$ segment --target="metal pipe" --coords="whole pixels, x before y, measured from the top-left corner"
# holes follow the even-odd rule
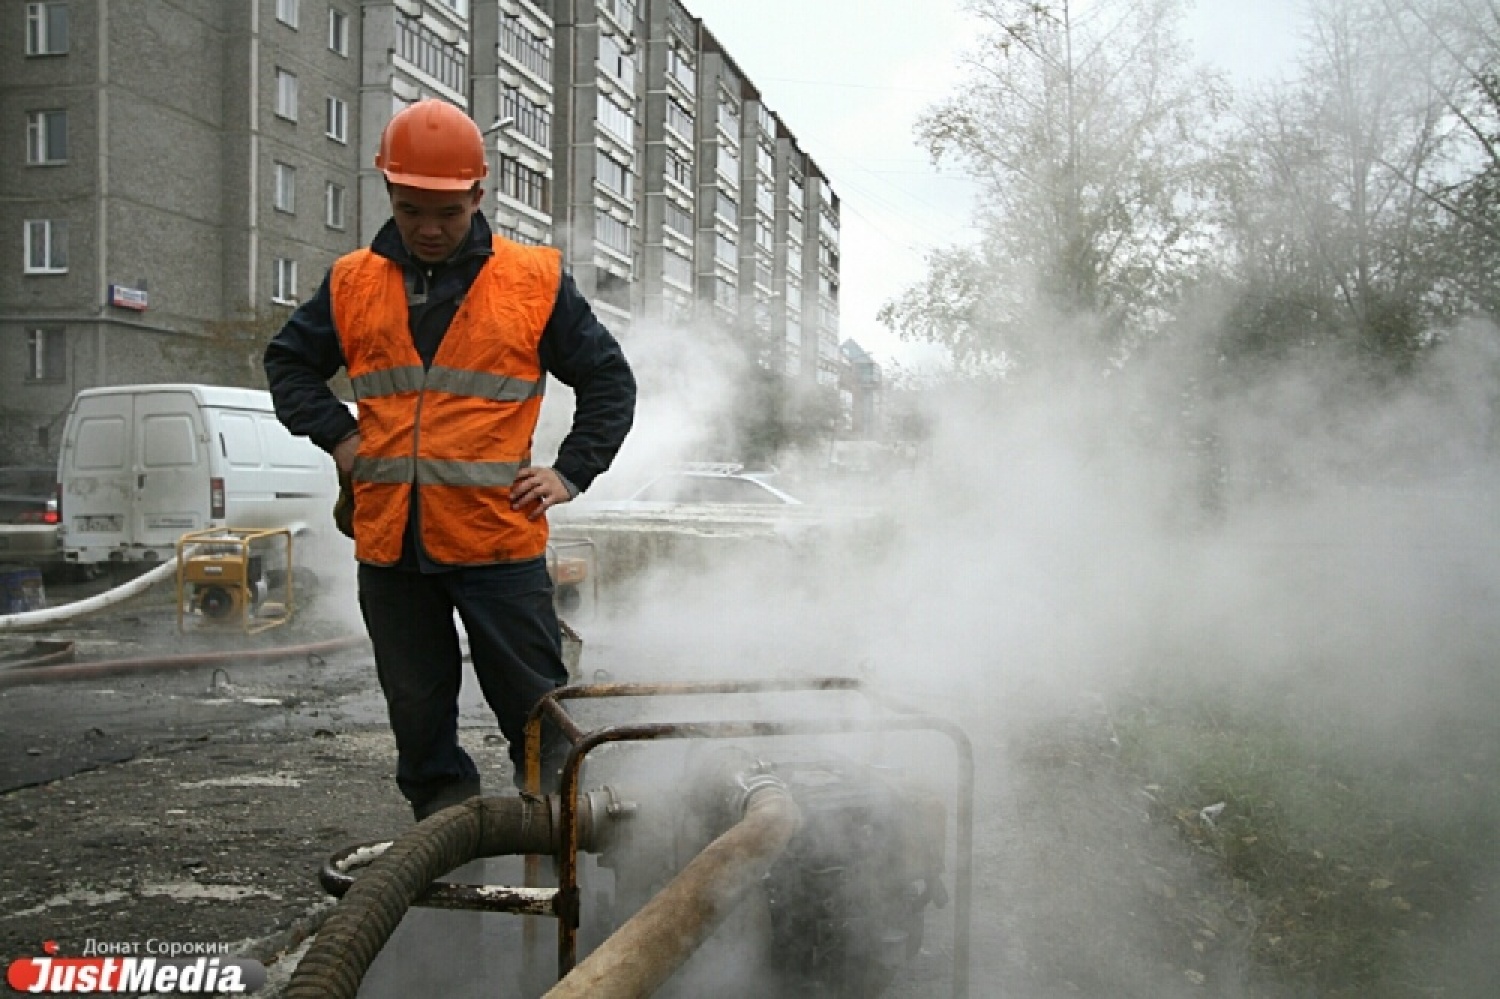
[[[632,999],[652,994],[701,944],[765,874],[786,847],[800,824],[799,811],[787,790],[778,783],[764,783],[748,794],[743,819],[700,852],[676,877],[545,995],[547,999]]]

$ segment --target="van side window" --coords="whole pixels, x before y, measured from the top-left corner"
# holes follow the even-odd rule
[[[88,418],[80,421],[74,452],[74,467],[83,470],[123,469],[126,452],[126,423],[122,417],[108,417]]]
[[[144,467],[166,467],[196,464],[196,447],[194,437],[194,426],[190,417],[184,414],[147,415],[142,427],[142,436],[145,444],[143,462]]]
[[[262,449],[252,416],[247,414],[223,412],[219,417],[220,439],[226,459],[231,467],[244,467],[259,468],[262,463]]]

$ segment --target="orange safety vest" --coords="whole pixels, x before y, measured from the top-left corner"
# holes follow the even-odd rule
[[[399,561],[413,485],[420,490],[420,536],[426,553],[437,562],[454,565],[491,564],[542,556],[549,535],[545,516],[533,521],[510,506],[510,491],[519,469],[528,466],[545,383],[537,346],[554,307],[561,279],[561,254],[556,248],[524,246],[495,236],[493,256],[484,264],[452,321],[429,369],[425,371],[409,330],[406,282],[401,265],[364,248],[342,257],[333,265],[330,288],[335,322],[358,407],[360,446],[353,468],[356,556],[360,561],[388,566]]]

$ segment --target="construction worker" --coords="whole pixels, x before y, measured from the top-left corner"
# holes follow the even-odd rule
[[[384,131],[374,164],[384,173],[393,215],[368,246],[337,259],[313,298],[300,305],[265,350],[264,366],[280,421],[329,451],[351,487],[359,598],[398,751],[397,783],[418,819],[480,793],[478,769],[456,739],[462,656],[453,614],[463,622],[476,677],[509,745],[518,785],[524,772],[524,722],[538,699],[567,680],[546,560],[547,511],[573,498],[609,467],[633,422],[635,379],[617,341],[595,316],[553,248],[527,246],[493,235],[480,206],[487,167],[482,133],[464,112],[440,100],[424,100],[397,112]],[[575,389],[574,419],[551,467],[532,465],[532,441],[548,373]],[[358,421],[326,384],[344,367],[358,404]],[[551,737],[543,755],[544,779],[553,779],[565,744]]]

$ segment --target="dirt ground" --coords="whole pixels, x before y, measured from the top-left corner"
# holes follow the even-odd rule
[[[39,955],[43,941],[55,940],[64,954],[81,954],[89,941],[168,941],[228,944],[232,953],[271,964],[273,995],[330,906],[315,876],[330,854],[355,843],[391,838],[412,822],[390,779],[394,756],[364,646],[326,654],[209,666],[10,687],[0,695],[0,944],[8,959]],[[1148,819],[1148,798],[1114,766],[1107,728],[1086,704],[1069,716],[1050,719],[1044,734],[992,731],[982,718],[954,718],[969,731],[978,763],[971,996],[1273,996],[1268,986],[1251,984],[1244,941],[1253,917],[1243,898],[1179,837]],[[926,943],[887,992],[899,998],[951,994],[952,907],[929,913]],[[152,635],[173,634],[158,608],[121,613],[72,632],[85,656],[139,656]],[[481,706],[467,701],[461,716],[463,738],[497,792],[510,782],[504,748]],[[627,678],[632,649],[587,644],[585,665]],[[479,975],[468,990],[444,988],[445,996],[506,994]],[[327,639],[328,633],[303,631],[274,638],[288,644]],[[167,651],[178,654],[190,642],[175,640]]]

